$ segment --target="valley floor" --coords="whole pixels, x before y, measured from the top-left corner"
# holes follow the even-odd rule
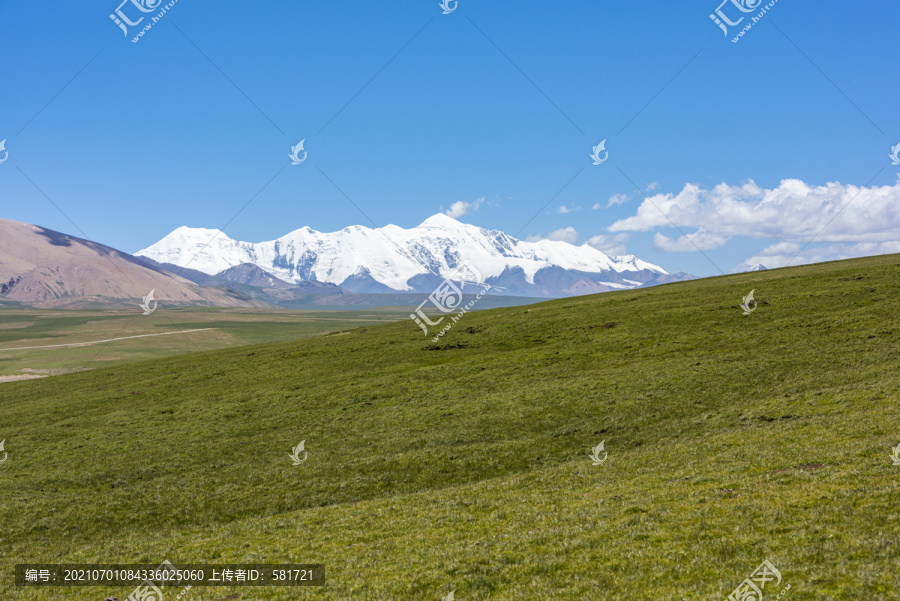
[[[187,353],[245,345],[305,338],[331,332],[409,318],[406,308],[386,308],[361,311],[310,311],[247,309],[161,309],[148,316],[142,315],[140,310],[56,310],[3,308],[0,312],[0,383],[37,376],[24,374],[30,372],[53,375]]]

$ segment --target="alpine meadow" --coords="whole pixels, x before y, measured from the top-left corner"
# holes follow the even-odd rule
[[[430,1],[203,3],[186,0],[91,0],[81,3],[3,3],[0,34],[7,57],[0,68],[0,601],[900,601],[900,90],[896,0],[801,3],[772,0],[705,0],[691,3]]]
[[[2,481],[2,570],[16,563],[152,563],[159,557],[176,557],[183,563],[299,561],[325,564],[328,583],[322,590],[243,589],[241,599],[439,599],[455,589],[457,598],[702,599],[725,597],[765,556],[777,566],[797,599],[891,598],[900,585],[896,470],[889,455],[900,419],[898,358],[900,256],[893,255],[732,276],[477,312],[435,345],[404,324],[370,326],[310,339],[191,354],[0,387],[0,419],[8,428],[10,463],[0,474]],[[127,591],[76,587],[60,589],[63,598],[85,601]],[[760,307],[746,318],[735,305],[735,291],[752,288],[757,290]],[[24,600],[57,598],[39,589],[16,590],[6,578],[0,596]],[[225,599],[233,589],[192,589],[195,599]],[[304,438],[309,459],[294,467],[288,454]],[[604,439],[607,461],[594,467],[588,453]]]

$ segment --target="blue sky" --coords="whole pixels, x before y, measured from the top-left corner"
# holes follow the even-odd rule
[[[231,238],[256,242],[272,239],[303,226],[330,232],[352,224],[413,226],[456,203],[470,203],[460,221],[530,237],[551,236],[638,256],[671,270],[710,276],[762,257],[774,267],[799,250],[796,262],[900,251],[898,171],[888,156],[900,139],[900,58],[895,47],[900,5],[891,1],[802,3],[780,0],[735,44],[709,18],[720,2],[459,2],[454,13],[443,15],[438,1],[210,3],[180,0],[135,44],[130,40],[155,11],[125,36],[109,17],[121,0],[76,3],[0,3],[0,34],[7,56],[0,66],[0,139],[6,138],[7,161],[0,165],[0,217],[36,223],[135,253],[180,226],[222,228]],[[292,166],[287,154],[303,138],[309,155],[302,165]],[[591,148],[605,138],[609,159],[592,166]],[[721,10],[732,19],[751,20],[730,2]],[[134,20],[143,15],[130,1],[121,10]]]

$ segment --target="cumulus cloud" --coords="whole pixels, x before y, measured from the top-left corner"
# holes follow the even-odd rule
[[[568,207],[564,205],[562,205],[557,209],[558,213],[563,214],[567,214],[578,211],[582,208],[580,207]]]
[[[735,271],[742,271],[761,263],[768,268],[775,268],[828,261],[883,254],[900,253],[900,241],[888,241],[890,242],[847,244],[830,244],[822,246],[804,246],[798,243],[782,242],[770,245],[755,255],[745,260]]]
[[[610,207],[615,205],[619,205],[623,204],[629,200],[630,200],[630,195],[624,194],[616,194],[609,198],[608,202],[607,207]]]
[[[627,194],[616,194],[609,198],[607,203],[604,207],[608,208],[615,205],[621,205],[630,200],[631,196]],[[601,208],[604,208],[602,204],[596,202],[592,207],[593,210],[597,210]]]
[[[615,256],[619,256],[628,254],[624,243],[630,238],[631,234],[625,233],[612,235],[596,235],[587,240],[586,244],[608,255]]]
[[[721,247],[736,235],[759,239],[771,239],[803,244],[814,238],[818,242],[873,244],[900,241],[900,179],[895,185],[869,188],[831,183],[821,186],[813,186],[796,179],[786,179],[775,189],[761,188],[751,181],[741,186],[731,186],[723,183],[709,190],[689,183],[677,194],[657,194],[643,201],[633,216],[614,222],[609,230],[613,232],[644,231],[675,226],[696,230],[675,240],[657,233],[655,241],[659,248],[675,251],[696,249],[694,244],[705,250]]]
[[[658,232],[654,233],[654,244],[656,248],[670,252],[691,252],[699,250],[707,250],[721,247],[727,242],[727,238],[707,232],[700,228],[696,233],[684,235],[676,239],[670,238]]]
[[[450,209],[444,211],[445,214],[453,218],[458,218],[470,212],[478,209],[485,200],[485,198],[483,197],[472,202],[458,201],[451,204]]]
[[[579,234],[575,228],[570,226],[571,227],[561,228],[549,233],[546,237],[539,235],[531,235],[526,238],[526,242],[535,242],[543,240],[561,241],[573,244],[577,241]]]
[[[579,235],[574,227],[569,226],[569,227],[557,229],[548,235],[548,239],[550,240],[567,242],[571,244],[575,243]]]

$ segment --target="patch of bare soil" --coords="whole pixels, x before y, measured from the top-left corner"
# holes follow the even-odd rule
[[[8,375],[4,376],[0,375],[0,383],[13,382],[13,381],[26,380],[38,378],[43,378],[48,376],[44,375],[36,375],[30,374],[28,375]]]

